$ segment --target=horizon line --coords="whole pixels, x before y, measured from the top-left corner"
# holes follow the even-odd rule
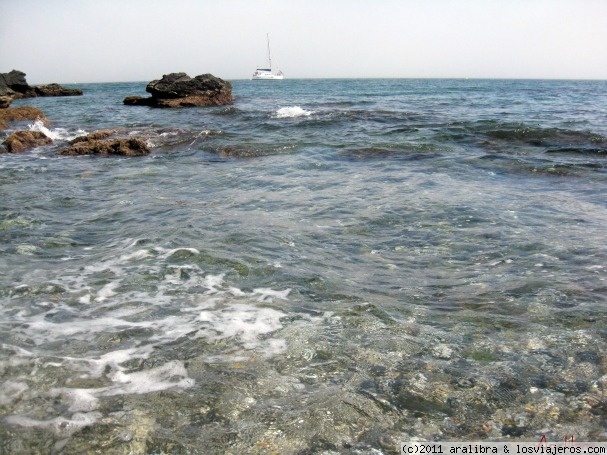
[[[441,77],[387,76],[359,77],[341,77],[334,76],[330,77],[296,77],[290,78],[286,77],[282,80],[262,81],[254,81],[257,83],[283,83],[287,81],[318,80],[468,80],[472,81],[476,80],[513,81],[577,81],[600,82],[607,82],[607,78],[579,77],[580,78],[562,77],[467,77],[461,76]],[[147,83],[157,79],[145,80],[136,80],[131,80],[82,81],[78,82],[49,82],[35,83],[31,85],[43,85],[55,83],[70,85],[83,84],[124,83]],[[251,81],[251,78],[227,78],[213,75],[227,81]]]

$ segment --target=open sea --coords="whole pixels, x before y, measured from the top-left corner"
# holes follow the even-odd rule
[[[0,454],[393,454],[404,441],[554,440],[607,441],[607,81],[473,80],[333,80],[233,81],[233,106],[166,110],[122,105],[124,96],[145,94],[146,83],[81,84],[82,97],[24,99],[12,104],[39,107],[51,124],[23,122],[10,128],[45,131],[55,142],[18,155],[0,155]],[[71,139],[104,128],[145,139],[153,151],[146,157],[64,157],[57,154]]]

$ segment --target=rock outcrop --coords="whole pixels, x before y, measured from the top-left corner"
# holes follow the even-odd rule
[[[39,146],[48,144],[52,142],[52,139],[47,136],[43,133],[38,131],[16,131],[8,136],[2,145],[3,145],[8,153],[17,153]]]
[[[31,96],[35,96],[35,93],[32,87],[30,87],[25,78],[26,74],[17,70],[13,70],[8,73],[0,73],[0,96],[8,96],[12,98],[18,98]]]
[[[0,132],[8,127],[8,122],[15,121],[31,120],[34,121],[39,119],[46,123],[47,119],[42,111],[36,108],[28,106],[19,106],[19,107],[0,109]]]
[[[8,96],[0,96],[0,109],[4,109],[10,107],[11,101],[12,103],[12,98]]]
[[[75,96],[83,95],[83,90],[75,88],[73,89],[64,87],[55,83],[50,84],[37,86],[34,88],[36,95],[42,97]]]
[[[162,107],[175,107],[216,106],[232,104],[233,100],[231,84],[210,74],[204,74],[191,78],[185,73],[172,73],[167,75],[163,75],[162,79],[151,81],[145,89],[153,96],[147,98],[132,96],[125,98],[123,102],[127,105]]]
[[[69,155],[73,156],[82,155],[96,155],[107,156],[111,155],[130,156],[141,156],[149,154],[150,150],[145,141],[138,138],[114,138],[108,139],[114,132],[110,130],[101,130],[88,135],[76,138],[70,142],[71,146],[58,152],[61,155]]]
[[[83,95],[82,89],[71,89],[65,88],[57,84],[51,84],[39,86],[31,86],[27,83],[24,72],[16,70],[6,73],[0,73],[0,96],[7,96],[13,99],[34,97],[41,96],[68,96]]]

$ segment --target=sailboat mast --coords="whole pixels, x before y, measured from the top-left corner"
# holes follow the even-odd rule
[[[269,38],[269,34],[267,32],[267,40],[268,56],[268,60],[270,69],[272,69],[271,59],[270,46]]]

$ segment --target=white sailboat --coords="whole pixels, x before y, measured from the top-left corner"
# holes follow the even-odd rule
[[[268,64],[267,68],[257,68],[253,74],[252,79],[255,80],[281,80],[285,77],[280,69],[273,71],[272,64],[270,48],[269,34],[267,34],[267,42],[268,60]]]

